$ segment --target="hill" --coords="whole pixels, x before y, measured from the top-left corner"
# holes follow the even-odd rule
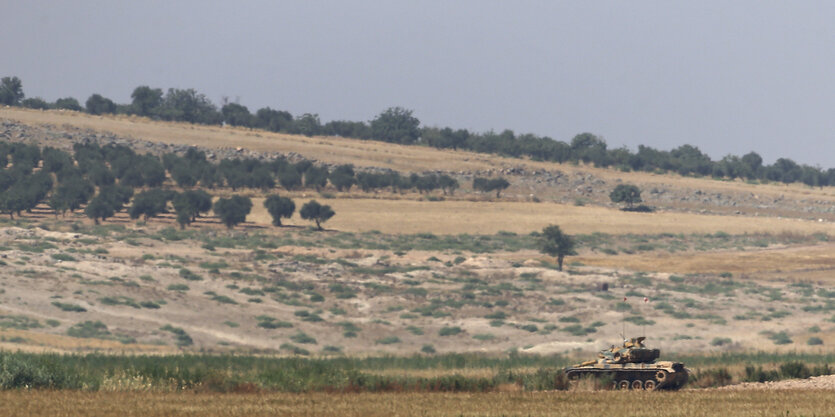
[[[458,352],[553,352],[592,351],[615,340],[625,322],[632,332],[647,331],[664,350],[719,352],[756,349],[815,350],[835,342],[835,330],[828,320],[834,309],[831,273],[835,266],[832,246],[835,194],[831,188],[751,183],[633,172],[341,138],[292,136],[243,129],[148,121],[140,118],[92,116],[81,113],[0,108],[0,135],[4,140],[70,149],[74,143],[120,144],[156,155],[199,147],[215,162],[231,157],[308,159],[325,165],[352,164],[362,170],[452,174],[463,186],[454,194],[378,191],[278,190],[300,204],[312,198],[327,202],[337,213],[324,232],[314,232],[301,218],[291,217],[284,228],[273,228],[261,203],[264,190],[216,188],[214,196],[245,194],[253,198],[255,210],[241,229],[225,231],[210,217],[183,231],[174,228],[171,214],[144,221],[130,220],[123,211],[99,226],[77,213],[58,218],[43,205],[15,220],[3,219],[0,252],[6,273],[0,299],[0,332],[4,347],[66,351],[99,350],[146,352],[193,350],[296,354]],[[578,239],[578,253],[561,272],[537,250],[537,231],[549,224],[558,224]],[[612,188],[621,183],[637,184],[655,213],[623,212],[608,199]],[[500,197],[471,189],[476,176],[507,178],[511,185]]]

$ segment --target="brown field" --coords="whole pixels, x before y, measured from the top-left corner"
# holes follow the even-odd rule
[[[764,197],[782,197],[788,199],[814,199],[835,201],[835,188],[815,189],[796,184],[786,186],[781,184],[754,185],[739,181],[708,181],[704,179],[636,172],[627,173],[588,166],[542,162],[462,151],[442,150],[427,147],[398,145],[379,142],[331,137],[308,137],[229,127],[206,126],[169,122],[154,122],[145,118],[121,116],[97,116],[68,111],[43,111],[9,107],[0,109],[0,118],[36,125],[65,126],[115,134],[155,142],[185,145],[197,145],[212,148],[242,148],[255,151],[296,152],[308,158],[330,163],[349,163],[362,167],[379,167],[412,172],[435,170],[474,171],[513,167],[523,167],[529,170],[557,170],[567,173],[579,171],[589,172],[605,180],[620,180],[643,184],[648,187],[659,185],[694,188],[712,192],[748,192]]]
[[[323,225],[328,231],[359,232],[377,231],[388,234],[432,233],[441,235],[470,234],[493,234],[501,231],[525,234],[540,230],[551,224],[557,224],[565,231],[572,234],[604,233],[609,234],[704,234],[722,232],[730,234],[789,233],[808,235],[817,233],[835,235],[835,223],[776,217],[755,217],[728,215],[710,215],[676,212],[632,213],[610,208],[594,206],[581,206],[553,203],[514,202],[510,201],[478,202],[462,200],[453,200],[432,202],[403,199],[349,198],[323,199],[314,194],[292,193],[297,210],[311,198],[331,206],[337,214]],[[255,196],[251,213],[247,217],[247,222],[237,228],[255,228],[281,233],[282,229],[274,229],[271,225],[272,219],[263,205],[264,197]],[[22,218],[50,220],[55,219],[54,214],[47,206],[42,205],[32,213],[24,213]],[[297,211],[292,218],[282,220],[283,225],[307,227],[315,225],[310,221],[302,219]],[[208,216],[189,227],[222,227],[217,217]],[[131,220],[124,210],[104,223],[133,224],[138,220]],[[166,224],[177,226],[171,213],[149,220],[153,224]],[[93,223],[79,211],[61,218]]]
[[[688,253],[661,253],[609,256],[582,256],[571,259],[587,265],[601,266],[639,271],[665,272],[682,274],[695,273],[717,273],[728,272],[741,276],[755,275],[761,278],[771,277],[785,280],[804,281],[831,282],[835,268],[835,244],[822,244],[817,246],[809,246],[785,248],[774,248],[746,251],[728,251]]]
[[[399,200],[355,199],[318,200],[332,207],[337,214],[324,225],[329,229],[354,232],[377,230],[385,233],[490,234],[502,231],[525,233],[539,230],[550,224],[557,224],[571,234],[600,232],[612,234],[707,233],[723,232],[732,234],[793,232],[806,234],[819,233],[835,234],[835,224],[791,219],[706,215],[667,212],[649,213],[631,213],[609,208],[548,203],[443,201],[439,202]],[[271,219],[263,206],[263,199],[253,199],[253,210],[248,220],[261,224],[270,224]],[[296,215],[288,224],[311,225]],[[308,200],[296,199],[297,208]]]
[[[84,339],[67,336],[24,330],[0,328],[0,351],[21,351],[37,353],[49,352],[64,353],[76,352],[80,349],[88,349],[110,354],[175,354],[177,350],[169,346],[165,346],[142,344],[124,344],[113,340],[95,339]],[[0,314],[10,312],[4,308],[0,307]],[[9,342],[9,340],[19,340],[20,342]]]
[[[418,416],[493,416],[508,415],[531,416],[764,416],[792,415],[821,416],[835,415],[835,396],[832,391],[806,390],[767,391],[763,390],[733,391],[706,390],[674,392],[571,392],[448,394],[436,393],[335,394],[331,393],[299,394],[201,394],[185,393],[167,394],[145,393],[96,393],[65,391],[51,392],[25,391],[7,391],[0,393],[0,414],[11,416],[130,416]]]

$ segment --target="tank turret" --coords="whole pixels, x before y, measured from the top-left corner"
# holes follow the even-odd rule
[[[656,361],[660,356],[660,350],[647,348],[644,344],[645,337],[625,339],[622,346],[612,346],[599,352],[598,359],[584,362],[565,369],[566,374],[570,380],[576,380],[582,377],[603,378],[611,378],[614,388],[621,389],[678,389],[686,383],[688,376],[688,372],[682,363],[666,361]]]

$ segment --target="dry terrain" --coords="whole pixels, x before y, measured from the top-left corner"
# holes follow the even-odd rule
[[[282,228],[271,227],[261,191],[237,191],[253,198],[254,208],[246,223],[228,231],[212,216],[203,217],[185,230],[175,229],[171,213],[146,221],[130,220],[124,211],[98,226],[76,212],[60,218],[43,206],[17,219],[0,219],[0,349],[34,352],[156,354],[199,352],[311,357],[397,355],[467,352],[501,355],[511,352],[565,355],[573,359],[585,358],[625,335],[644,335],[665,355],[728,354],[753,351],[828,354],[835,343],[835,190],[792,185],[756,184],[612,170],[338,138],[293,136],[241,129],[158,122],[137,118],[92,116],[70,112],[47,112],[2,108],[0,138],[63,147],[91,138],[136,146],[142,152],[181,152],[185,147],[156,148],[154,144],[197,146],[243,157],[266,158],[281,154],[332,164],[350,163],[362,168],[412,172],[443,171],[456,175],[463,187],[453,196],[390,193],[283,191],[299,207],[311,198],[332,206],[337,215],[317,232],[296,213]],[[678,393],[560,392],[285,394],[251,392],[244,394],[116,392],[0,392],[0,415],[622,415],[827,415],[834,410],[831,377],[806,381],[742,386],[734,390],[686,390]],[[556,223],[578,240],[577,254],[567,258],[563,271],[539,251],[535,232]],[[476,378],[492,378],[498,368],[393,368],[368,371],[380,375],[428,378],[453,374]],[[609,191],[622,181],[639,185],[655,213],[626,213],[607,200]],[[473,192],[468,183],[474,175],[505,175],[512,183],[502,198]],[[743,374],[745,364],[732,364],[733,375]]]
[[[835,415],[835,395],[830,391],[815,390],[755,391],[723,391],[712,390],[669,393],[595,392],[491,393],[467,394],[420,393],[354,394],[221,394],[95,393],[61,392],[45,394],[37,391],[13,391],[0,393],[0,413],[4,415],[95,416],[197,416],[212,415],[235,416],[423,416],[641,416],[653,415],[674,416],[828,416]]]

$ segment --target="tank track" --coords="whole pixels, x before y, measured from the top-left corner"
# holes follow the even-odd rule
[[[612,388],[622,390],[676,390],[682,387],[687,379],[687,372],[675,372],[671,373],[662,369],[605,369],[583,368],[570,368],[566,370],[566,375],[569,380],[578,380],[582,378],[590,377],[598,379],[611,378],[612,382]]]

